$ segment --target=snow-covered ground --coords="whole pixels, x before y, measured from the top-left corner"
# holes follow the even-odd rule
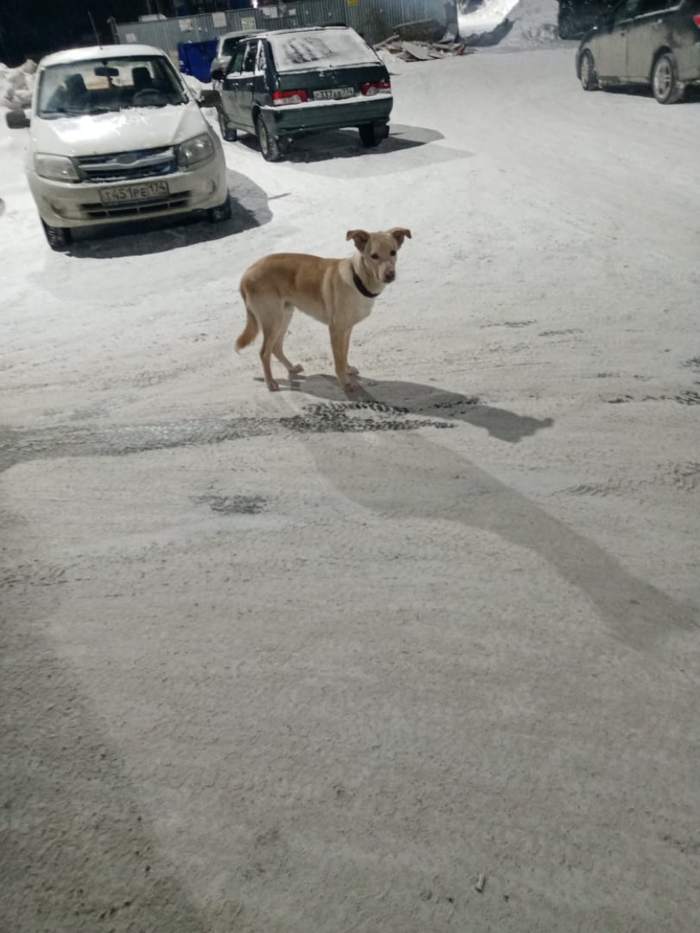
[[[149,930],[231,933],[619,931],[689,933],[697,929],[699,500],[698,103],[663,108],[644,95],[582,93],[575,80],[571,50],[550,48],[504,55],[494,51],[424,64],[396,62],[394,134],[379,152],[363,153],[350,133],[310,141],[286,164],[268,165],[249,143],[225,144],[237,214],[224,230],[201,223],[79,241],[72,256],[53,255],[45,245],[21,171],[22,134],[0,130],[0,289],[0,502],[3,736],[0,925],[14,933]],[[286,351],[309,375],[294,391],[266,392],[256,352],[232,353],[244,319],[236,284],[249,262],[276,249],[344,255],[347,228],[411,227],[394,283],[356,334],[351,357],[366,377],[360,402],[346,403],[333,383],[327,335],[315,321],[295,318]]]

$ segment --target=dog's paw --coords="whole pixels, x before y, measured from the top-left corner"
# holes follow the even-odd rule
[[[289,369],[290,376],[302,374],[304,370],[303,364],[296,364]]]
[[[348,366],[347,370],[347,374],[351,376],[355,376],[359,375],[359,371],[356,367],[352,366]]]
[[[275,380],[270,380],[267,384],[269,391],[274,392],[279,391],[280,387],[279,383]]]

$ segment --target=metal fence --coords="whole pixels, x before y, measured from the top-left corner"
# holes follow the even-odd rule
[[[337,0],[289,0],[278,5],[234,10],[147,22],[135,22],[113,25],[119,42],[137,42],[160,47],[176,58],[178,43],[211,39],[225,32],[241,30],[268,30],[343,23],[352,26],[371,43],[377,42],[391,34],[393,27],[400,23],[429,19],[445,22],[445,0]]]

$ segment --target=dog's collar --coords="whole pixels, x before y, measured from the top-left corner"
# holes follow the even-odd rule
[[[378,297],[379,293],[373,293],[369,291],[357,273],[353,265],[352,270],[353,282],[360,293],[365,297],[371,299]]]

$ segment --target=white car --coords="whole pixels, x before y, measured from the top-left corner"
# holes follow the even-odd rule
[[[67,249],[73,228],[115,223],[146,217],[177,215],[206,210],[211,221],[228,220],[231,212],[222,144],[164,51],[144,45],[114,45],[69,50],[44,57],[38,67],[29,122],[14,116],[10,125],[30,125],[26,169],[29,184],[50,246],[57,251]]]

